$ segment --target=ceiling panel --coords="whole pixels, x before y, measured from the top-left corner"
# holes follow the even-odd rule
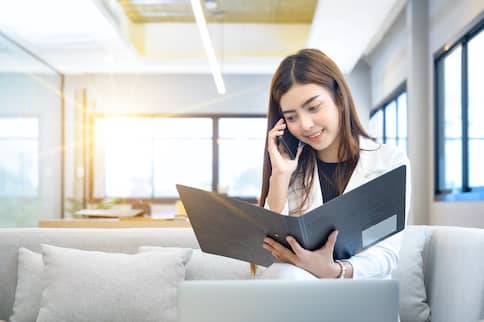
[[[317,4],[317,0],[260,0],[255,1],[239,0],[201,0],[205,13],[207,22],[246,23],[286,23],[311,24],[315,9]],[[190,0],[118,0],[124,11],[133,23],[174,22],[194,22],[193,12],[191,7]]]

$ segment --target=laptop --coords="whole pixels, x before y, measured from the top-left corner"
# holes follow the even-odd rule
[[[379,242],[403,230],[405,225],[405,202],[406,166],[400,166],[346,193],[341,195],[301,216],[284,216],[261,207],[212,192],[181,185],[176,186],[201,248],[205,252],[237,259],[269,267],[276,259],[262,247],[264,237],[269,236],[287,247],[286,235],[292,235],[305,249],[314,250],[323,246],[332,230],[337,229],[339,233],[334,252],[334,259],[346,259]]]
[[[304,281],[276,280],[250,280],[234,281],[184,281],[178,289],[178,322],[212,322],[216,321],[231,322],[331,322],[398,322],[399,296],[399,288],[398,281],[390,280],[326,280]]]

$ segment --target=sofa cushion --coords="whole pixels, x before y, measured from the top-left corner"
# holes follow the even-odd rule
[[[32,322],[36,320],[39,311],[42,288],[42,276],[44,269],[42,258],[42,255],[31,251],[25,248],[20,248],[19,251],[18,262],[17,285],[15,295],[15,302],[13,308],[13,313],[9,320],[11,322]]]
[[[186,280],[221,280],[244,279],[250,279],[251,277],[249,264],[246,262],[222,256],[215,255],[203,252],[199,249],[193,250],[193,254],[187,265],[186,274]],[[138,249],[139,252],[161,251],[166,251],[170,247],[143,246]],[[261,267],[257,269],[261,271],[265,268]]]
[[[176,321],[176,294],[178,285],[185,279],[185,266],[191,255],[191,249],[180,249],[176,251],[143,253],[131,255],[127,254],[77,250],[46,245],[42,245],[46,284],[42,294],[41,305],[37,321],[146,321]]]
[[[430,317],[430,309],[427,300],[427,295],[424,280],[423,254],[425,245],[430,235],[428,230],[411,226],[406,228],[404,232],[404,236],[402,240],[402,246],[400,250],[400,259],[399,266],[393,274],[393,278],[399,280],[400,284],[400,316],[401,322],[422,322],[429,321]]]
[[[427,293],[431,310],[432,321],[444,322],[465,321],[478,321],[484,319],[484,256],[482,256],[484,247],[484,229],[447,227],[434,227],[429,246],[429,251],[425,252],[425,268]]]

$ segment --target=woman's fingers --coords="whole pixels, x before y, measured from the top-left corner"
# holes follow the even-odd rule
[[[264,240],[263,248],[271,252],[273,256],[277,259],[281,261],[288,262],[295,265],[298,261],[298,257],[291,251],[279,243],[272,239],[267,237]]]
[[[301,154],[303,150],[304,145],[305,144],[300,141],[298,145],[297,153],[296,154],[296,158],[294,158],[298,161]]]
[[[272,162],[280,162],[284,159],[288,159],[289,157],[283,147],[278,144],[278,137],[282,136],[286,127],[283,119],[281,118],[268,133],[268,151]]]
[[[275,130],[276,131],[282,131],[286,128],[286,124],[284,123],[283,119],[280,119],[274,126],[271,130],[271,131]]]
[[[269,150],[273,149],[271,150],[277,149],[277,138],[278,136],[282,136],[284,132],[284,130],[286,126],[282,119],[280,119],[275,125],[268,133],[268,146]]]
[[[289,235],[286,239],[290,245],[294,253],[298,256],[300,256],[305,250],[304,248],[300,246],[300,245],[294,237],[290,236]]]
[[[339,231],[335,230],[328,236],[328,238],[325,244],[322,248],[323,250],[332,256],[336,242]]]

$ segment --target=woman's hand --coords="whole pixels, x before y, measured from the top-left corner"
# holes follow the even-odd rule
[[[286,125],[282,117],[269,132],[268,135],[268,151],[272,167],[272,173],[275,174],[291,175],[296,169],[300,154],[302,153],[302,148],[301,143],[298,148],[295,160],[291,160],[289,155],[283,146],[278,144],[277,138],[283,134],[286,129]]]
[[[292,237],[288,235],[287,240],[291,247],[292,251],[271,238],[267,237],[264,240],[263,248],[271,252],[274,257],[280,261],[289,263],[299,267],[307,271],[320,278],[335,278],[339,276],[341,269],[339,265],[333,261],[333,253],[338,233],[335,229],[329,236],[327,241],[323,247],[314,251],[309,251],[301,247],[297,241]]]

